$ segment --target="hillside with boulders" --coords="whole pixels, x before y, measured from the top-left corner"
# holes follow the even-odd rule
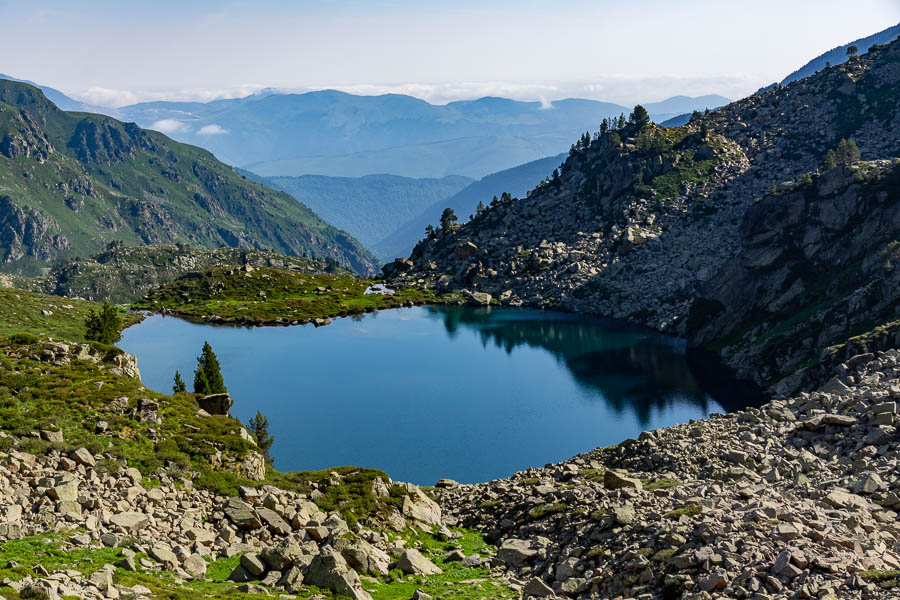
[[[617,317],[690,338],[691,343],[717,352],[744,377],[785,393],[821,382],[821,377],[801,377],[797,371],[812,369],[826,350],[898,319],[892,260],[898,227],[894,158],[900,154],[897,132],[900,125],[900,42],[894,42],[807,78],[748,97],[705,115],[696,112],[688,126],[665,128],[633,120],[576,143],[559,172],[522,198],[501,200],[461,226],[450,221],[420,242],[409,258],[388,264],[385,273],[399,282],[468,292],[478,302],[545,307]],[[886,297],[843,306],[844,313],[863,310],[846,324],[808,341],[803,331],[843,317],[837,304],[866,289],[874,296],[882,289]],[[788,313],[804,323],[779,323],[801,338],[768,340],[768,332]],[[833,165],[826,158],[846,139],[860,152]],[[768,279],[745,272],[756,267],[770,271]],[[829,287],[817,274],[825,272],[833,283]],[[765,286],[768,301],[755,296]],[[838,282],[832,268],[846,271]],[[734,261],[745,260],[742,274]],[[773,211],[793,222],[780,222]],[[727,293],[729,303],[715,297]]]

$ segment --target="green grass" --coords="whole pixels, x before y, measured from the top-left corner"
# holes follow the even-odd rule
[[[82,300],[50,296],[34,292],[15,289],[0,288],[0,336],[26,333],[35,336],[45,336],[75,342],[84,342],[84,321],[89,311],[98,309],[100,305]],[[125,327],[138,322],[144,317],[134,313],[122,313]]]
[[[666,478],[656,479],[646,478],[641,480],[644,491],[653,491],[657,489],[666,489],[682,485],[682,482],[678,480]]]
[[[403,535],[408,547],[416,547],[445,572],[439,575],[419,576],[408,576],[393,570],[388,577],[375,580],[364,580],[363,585],[372,595],[374,600],[408,600],[418,588],[436,598],[448,600],[468,600],[518,598],[516,594],[501,580],[492,577],[488,567],[466,568],[457,562],[445,563],[440,556],[453,550],[460,550],[467,555],[475,554],[488,555],[493,553],[493,547],[486,542],[481,534],[453,527],[453,531],[463,534],[459,539],[442,540],[430,533],[412,529]]]
[[[373,492],[372,485],[376,478],[380,478],[386,483],[390,480],[387,474],[377,469],[367,469],[350,466],[345,466],[316,471],[301,471],[286,473],[269,470],[269,482],[283,489],[309,494],[315,483],[324,495],[314,501],[325,512],[337,511],[351,526],[359,520],[379,515],[390,506],[401,508],[405,490],[399,486],[391,486],[389,490],[391,494],[389,498],[377,498]],[[340,474],[336,484],[332,482],[332,472]]]
[[[877,570],[867,570],[859,573],[859,576],[866,581],[874,583],[879,587],[883,589],[891,589],[900,588],[900,570],[881,571]]]
[[[287,323],[308,321],[312,319],[351,315],[383,309],[400,307],[408,303],[421,304],[441,302],[450,299],[438,297],[433,291],[410,288],[398,290],[394,295],[364,294],[365,289],[374,282],[352,277],[323,274],[308,274],[273,268],[258,268],[250,272],[232,267],[215,267],[200,274],[189,274],[152,292],[135,306],[141,309],[156,311],[164,309],[178,315],[195,318],[203,318],[216,315],[226,322],[274,323],[279,321]]]
[[[702,513],[701,507],[697,506],[689,506],[672,510],[665,513],[666,516],[673,519],[677,519],[682,516],[686,516],[692,518]]]

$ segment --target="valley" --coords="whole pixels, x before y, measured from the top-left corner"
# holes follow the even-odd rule
[[[213,100],[128,102],[102,107],[53,89],[0,75],[0,597],[8,600],[262,598],[385,600],[595,600],[889,600],[900,588],[900,41],[896,25],[821,54],[777,83],[735,101],[711,93],[631,106],[580,98],[523,101],[491,96],[439,103],[399,93],[354,94],[328,89],[305,92],[210,93]],[[616,31],[607,24],[594,44],[612,53]],[[206,22],[227,24],[237,11],[265,9],[230,6]],[[542,12],[541,35],[553,36],[555,15]],[[510,66],[511,50],[478,57]],[[358,30],[340,42],[359,51]],[[648,14],[642,22],[651,32],[661,17]],[[336,19],[350,29],[368,17]],[[524,47],[507,35],[502,50]],[[118,92],[93,87],[91,99]],[[286,49],[297,40],[271,35]]]

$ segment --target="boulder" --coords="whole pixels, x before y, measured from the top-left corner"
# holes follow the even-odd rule
[[[261,528],[262,524],[258,516],[252,507],[236,497],[228,498],[223,507],[223,511],[230,521],[240,529],[253,530]]]
[[[397,567],[406,574],[415,575],[421,574],[426,575],[443,573],[443,571],[416,549],[406,549],[397,562]]]
[[[313,559],[303,580],[305,584],[312,585],[322,588],[331,590],[340,595],[347,596],[355,600],[372,600],[371,596],[363,589],[358,575],[348,565],[341,555],[326,547]]]
[[[182,567],[185,571],[194,578],[201,579],[205,576],[208,564],[204,558],[198,554],[192,554],[186,558],[182,565]]]
[[[432,525],[441,525],[442,515],[440,506],[423,493],[417,486],[408,486],[409,494],[403,497],[402,514],[407,517]]]
[[[537,558],[539,552],[532,547],[531,543],[525,540],[510,538],[503,542],[497,553],[497,558],[508,565],[517,566],[523,565]]]
[[[225,393],[202,396],[196,400],[201,409],[212,415],[227,415],[232,405],[232,400],[229,394]]]
[[[91,467],[95,466],[96,462],[92,454],[87,449],[82,447],[70,453],[70,458],[80,465]]]
[[[151,523],[147,514],[135,512],[126,512],[113,515],[110,519],[111,523],[123,529],[129,533],[134,533],[147,527]]]
[[[610,489],[631,488],[640,491],[642,490],[642,484],[640,480],[627,477],[624,471],[610,469],[604,472],[604,486]]]

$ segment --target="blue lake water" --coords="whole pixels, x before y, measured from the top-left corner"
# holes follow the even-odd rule
[[[339,320],[317,329],[312,326],[245,328],[199,324],[171,317],[153,316],[125,331],[119,347],[137,356],[145,385],[168,394],[177,368],[189,386],[204,340],[209,342],[219,358],[227,387],[234,401],[231,413],[245,423],[259,410],[269,418],[276,468],[287,471],[354,465],[384,469],[392,478],[430,486],[441,476],[472,483],[510,475],[515,471],[562,460],[598,446],[612,445],[646,430],[679,423],[743,405],[713,366],[689,362],[682,341],[611,321],[544,311],[447,307],[420,307],[384,311]]]

